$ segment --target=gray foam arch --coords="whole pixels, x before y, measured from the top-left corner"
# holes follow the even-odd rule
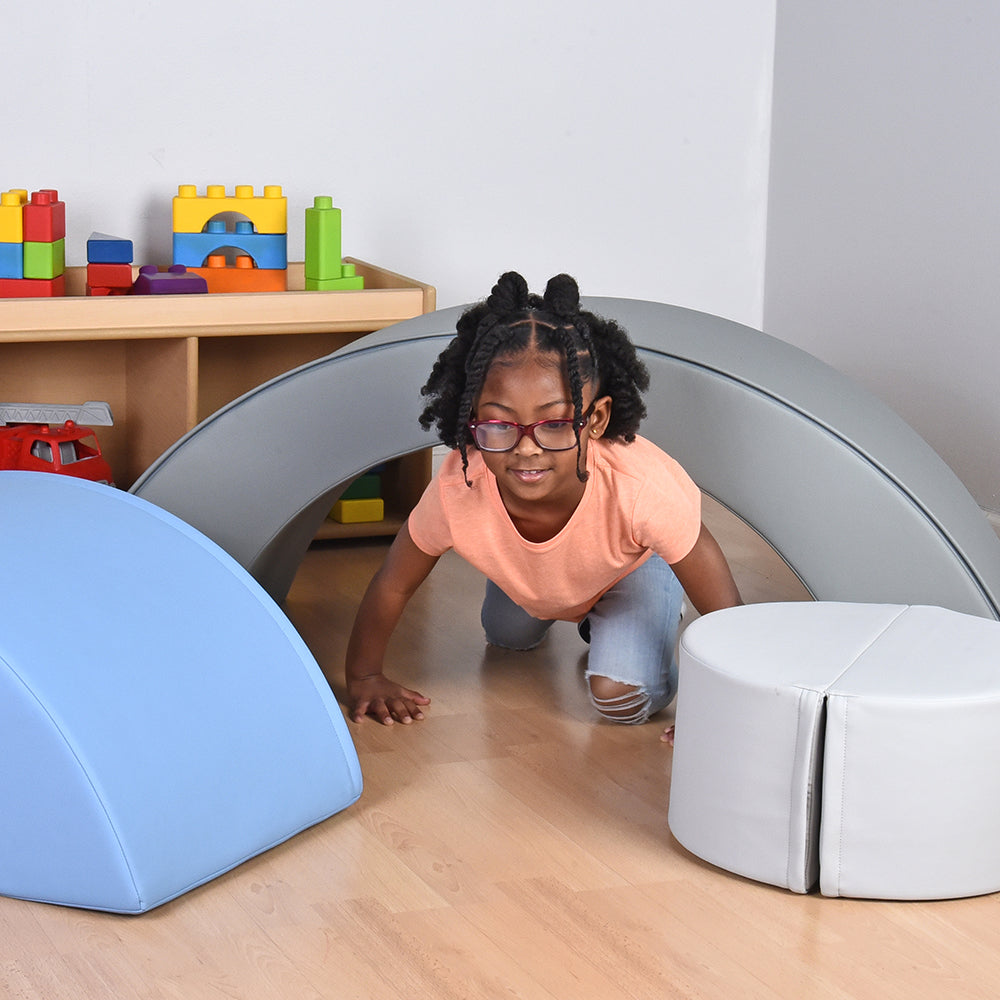
[[[1000,619],[1000,542],[963,484],[910,426],[866,390],[812,356],[751,328],[703,313],[654,302],[613,298],[588,298],[584,307],[620,322],[629,332],[652,376],[642,433],[676,457],[703,489],[753,527],[780,554],[817,600],[935,605]],[[283,600],[312,538],[347,482],[371,466],[430,446],[434,438],[419,428],[420,390],[437,356],[452,337],[461,306],[410,319],[363,338],[337,352],[271,380],[211,415],[162,455],[135,483],[132,492],[174,513],[216,541],[254,575],[275,599]]]

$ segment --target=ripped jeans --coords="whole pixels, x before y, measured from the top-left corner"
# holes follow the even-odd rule
[[[613,722],[640,724],[672,701],[677,689],[677,664],[674,656],[684,592],[668,563],[655,554],[604,594],[580,624],[581,635],[587,637],[588,627],[590,647],[586,675],[591,701],[599,713]],[[541,642],[553,621],[537,620],[516,604],[493,582],[488,580],[481,616],[488,643],[501,647],[522,650],[533,648]],[[601,677],[635,688],[613,697],[598,697],[594,689],[601,690]]]

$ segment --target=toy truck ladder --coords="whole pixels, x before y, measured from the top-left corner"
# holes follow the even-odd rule
[[[0,425],[25,423],[42,424],[62,424],[69,420],[79,425],[113,426],[113,419],[109,404],[105,402],[95,401],[88,401],[80,405],[63,405],[0,403]]]

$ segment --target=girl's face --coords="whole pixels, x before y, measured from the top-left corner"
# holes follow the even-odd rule
[[[540,421],[573,418],[573,404],[563,359],[560,354],[532,351],[493,360],[487,372],[475,410],[477,420],[501,420],[527,425]],[[512,505],[544,502],[573,511],[583,494],[584,486],[577,477],[577,452],[575,447],[565,451],[551,451],[540,448],[526,433],[510,452],[480,452],[486,465],[495,476],[504,502],[513,513]],[[580,434],[581,447],[580,468],[585,469],[588,442],[604,433],[612,410],[610,396],[594,399],[595,386],[583,384],[583,411],[593,408]]]

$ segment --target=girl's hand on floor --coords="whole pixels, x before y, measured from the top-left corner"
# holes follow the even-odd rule
[[[420,708],[430,704],[430,699],[415,691],[408,689],[379,673],[350,681],[348,685],[349,714],[352,721],[359,723],[368,715],[384,725],[392,725],[397,721],[405,725],[425,718]]]
[[[674,746],[675,732],[675,728],[673,725],[666,728],[660,736],[660,740],[671,746]]]

